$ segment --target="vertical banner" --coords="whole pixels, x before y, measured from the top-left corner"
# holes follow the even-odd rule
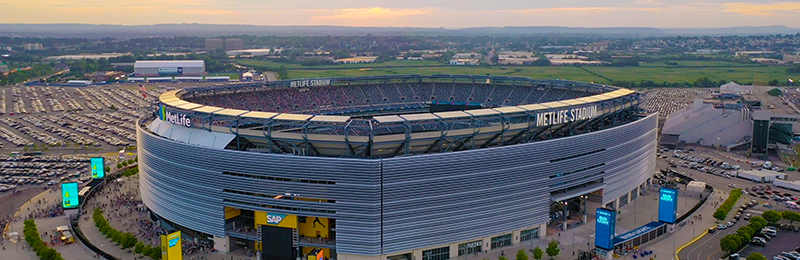
[[[93,179],[100,179],[104,178],[105,174],[105,169],[104,158],[102,157],[94,157],[90,159],[90,164],[91,174]]]
[[[75,182],[68,183],[64,183],[61,185],[62,195],[62,208],[66,209],[70,209],[79,207],[78,184]]]
[[[660,189],[658,217],[658,221],[663,222],[670,224],[674,224],[676,220],[677,216],[677,209],[678,191],[674,189],[666,188],[662,188]]]
[[[595,246],[602,249],[609,250],[613,250],[614,246],[613,242],[614,240],[615,233],[616,215],[616,211],[612,209],[601,208],[597,208],[596,213],[596,233]]]
[[[182,248],[180,230],[175,232],[167,235],[161,235],[162,260],[182,260]]]

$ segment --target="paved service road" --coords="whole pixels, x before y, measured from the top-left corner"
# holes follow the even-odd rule
[[[725,254],[720,249],[720,240],[725,236],[736,232],[739,227],[747,225],[748,221],[742,219],[736,222],[733,226],[723,230],[716,230],[716,232],[708,234],[691,245],[680,251],[679,258],[681,259],[704,260],[719,259]],[[733,218],[732,216],[736,214],[737,208],[747,200],[741,198],[732,211],[728,218],[729,220]],[[707,230],[711,226],[706,226],[703,231]]]

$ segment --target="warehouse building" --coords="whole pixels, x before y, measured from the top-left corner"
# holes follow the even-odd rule
[[[136,61],[134,65],[134,75],[137,76],[194,76],[205,75],[205,66],[203,60],[160,60],[158,61]]]

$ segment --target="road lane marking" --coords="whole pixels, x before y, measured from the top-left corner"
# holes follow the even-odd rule
[[[674,253],[675,258],[676,260],[680,260],[680,258],[678,256],[680,252],[680,251],[694,243],[702,238],[706,235],[708,234],[708,230],[706,230],[697,237],[677,249]],[[687,253],[687,257],[693,251],[694,251],[694,249]]]

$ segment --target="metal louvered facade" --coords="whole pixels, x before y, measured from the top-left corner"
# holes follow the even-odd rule
[[[552,193],[587,183],[601,183],[604,204],[611,202],[635,189],[654,174],[655,164],[657,116],[651,115],[623,125],[595,132],[543,141],[483,149],[377,159],[355,159],[286,155],[213,149],[180,143],[157,136],[137,124],[141,195],[145,205],[158,215],[187,228],[222,237],[226,236],[224,206],[257,211],[265,211],[306,216],[330,217],[336,220],[336,251],[340,254],[379,256],[484,238],[542,224],[548,221]],[[248,193],[274,194],[295,193],[308,197],[336,201],[332,203],[273,199],[222,191],[233,190]],[[305,183],[233,176],[224,172],[292,179],[322,180],[329,183]],[[257,205],[270,205],[269,210]]]

